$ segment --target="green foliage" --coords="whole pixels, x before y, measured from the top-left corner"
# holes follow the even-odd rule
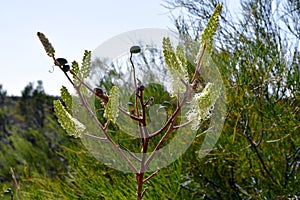
[[[254,0],[242,1],[242,9],[238,19],[231,19],[225,14],[220,19],[222,27],[217,39],[211,55],[222,75],[226,88],[226,94],[228,105],[228,112],[221,136],[213,151],[207,156],[201,160],[197,160],[191,152],[197,150],[196,146],[201,144],[201,140],[203,136],[199,135],[194,144],[184,156],[184,174],[188,183],[181,193],[186,194],[192,192],[194,199],[202,198],[213,199],[278,199],[299,198],[299,167],[294,164],[300,155],[299,124],[299,99],[297,95],[299,86],[299,70],[293,61],[299,59],[299,38],[293,37],[290,41],[286,30],[277,25],[283,23],[276,17],[281,8],[274,9],[275,1]],[[178,27],[181,32],[198,37],[195,33],[198,29],[191,30],[184,29],[191,24],[202,24],[211,16],[210,14],[219,1],[193,1],[180,0],[172,6],[179,6],[192,15],[186,21],[182,20],[185,16],[181,16],[182,27]],[[299,15],[293,8],[284,7],[285,13],[298,16],[294,19],[289,19],[289,23],[299,20]]]
[[[0,111],[0,132],[4,132],[3,133],[7,132],[7,120],[8,122],[7,118],[7,115],[5,111],[1,110]],[[2,135],[2,133],[0,136],[1,139]]]
[[[1,112],[5,113],[4,119],[5,129],[4,131],[0,129],[0,179],[1,183],[0,190],[0,199],[28,199],[22,196],[26,191],[26,187],[30,185],[28,181],[37,177],[49,178],[50,181],[55,177],[59,177],[63,179],[63,174],[68,168],[66,160],[58,155],[57,153],[62,151],[60,145],[62,144],[66,145],[70,143],[70,138],[64,137],[64,133],[51,112],[52,100],[54,97],[45,95],[43,106],[44,109],[49,111],[45,113],[44,126],[42,127],[35,124],[29,123],[29,117],[20,114],[19,103],[23,101],[22,97],[6,97],[6,100],[3,106],[1,106]],[[28,106],[33,105],[36,100],[34,93],[33,96],[29,96],[27,100]],[[34,106],[33,113],[38,112],[38,107]],[[13,180],[11,169],[14,170],[15,180]],[[34,121],[34,116],[27,114],[31,117],[31,121]],[[16,183],[16,181],[21,187],[21,192]],[[11,187],[11,193],[6,192]]]
[[[21,93],[22,93],[21,99],[19,102],[19,106],[20,113],[25,119],[27,124],[31,127],[42,127],[44,126],[45,118],[45,105],[51,101],[51,99],[47,98],[44,92],[43,85],[42,81],[38,81],[38,85],[34,89],[34,83],[29,83],[24,89]]]
[[[0,105],[4,104],[5,99],[7,92],[4,90],[2,85],[0,83]]]
[[[25,199],[109,199],[135,199],[136,186],[135,185],[135,178],[133,174],[128,174],[117,171],[106,166],[92,157],[82,144],[73,142],[75,143],[69,146],[65,146],[62,155],[63,156],[70,161],[70,171],[64,173],[64,179],[60,178],[50,179],[36,175],[36,179],[31,179],[27,184],[22,186],[24,188],[21,196]],[[180,189],[179,181],[180,179],[181,161],[179,160],[167,168],[162,170],[157,176],[145,185],[149,188],[144,199],[175,199]]]

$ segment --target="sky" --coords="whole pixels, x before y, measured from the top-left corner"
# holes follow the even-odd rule
[[[59,69],[49,74],[53,62],[46,54],[36,35],[37,31],[44,32],[51,42],[55,49],[57,57],[64,57],[71,61],[81,59],[85,49],[89,50],[93,50],[104,41],[123,32],[144,28],[163,28],[167,29],[172,23],[168,15],[168,11],[161,5],[161,0],[125,0],[111,1],[93,0],[77,1],[63,0],[41,1],[29,0],[25,1],[17,0],[12,0],[1,2],[0,15],[1,34],[0,41],[0,82],[9,95],[20,95],[25,86],[30,82],[34,82],[37,86],[36,80],[43,80],[44,89],[47,94],[58,95],[61,85],[70,85]]]
[[[37,31],[43,32],[50,40],[56,51],[56,57],[64,57],[71,61],[76,60],[80,63],[84,50],[93,50],[102,43],[116,35],[125,32],[143,28],[160,28],[167,29],[172,28],[173,24],[168,10],[162,6],[163,1],[159,0],[88,0],[82,1],[60,0],[43,1],[29,0],[24,1],[20,0],[1,1],[0,12],[0,23],[1,27],[0,40],[0,83],[7,92],[8,95],[14,95],[19,96],[26,85],[32,81],[36,87],[38,80],[42,80],[44,88],[46,93],[52,95],[58,95],[62,85],[71,87],[66,78],[59,69],[50,74],[49,72],[52,68],[53,62],[46,54],[36,35]]]

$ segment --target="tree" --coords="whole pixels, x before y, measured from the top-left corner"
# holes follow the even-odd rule
[[[2,85],[0,83],[0,104],[1,108],[0,113],[0,132],[2,133],[6,133],[7,131],[7,117],[6,113],[4,109],[4,104],[7,92],[3,89]]]
[[[42,81],[39,80],[38,83],[37,87],[35,89],[33,83],[30,83],[26,86],[22,92],[21,101],[20,99],[19,108],[21,113],[24,117],[27,124],[27,126],[31,127],[33,126],[42,127],[44,126],[45,114],[45,106],[48,101],[49,103],[49,100],[45,94]]]
[[[4,90],[2,85],[0,83],[0,104],[1,106],[4,102],[5,98],[7,94],[8,93]]]

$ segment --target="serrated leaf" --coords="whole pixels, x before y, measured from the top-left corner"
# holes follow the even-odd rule
[[[104,115],[104,117],[110,120],[115,123],[117,116],[118,118],[119,108],[119,88],[117,86],[113,86],[110,91],[109,99],[107,104],[105,108]]]
[[[62,86],[61,91],[60,89],[61,95],[61,97],[66,106],[68,112],[72,114],[72,97],[68,90],[65,86]]]
[[[90,72],[91,58],[91,51],[85,50],[82,62],[81,71],[80,69],[81,74],[81,78],[83,79],[88,77]]]
[[[81,136],[82,134],[85,130],[86,129],[84,125],[80,123],[77,119],[73,118],[67,111],[62,104],[60,100],[54,100],[54,110],[59,122],[62,127],[66,131],[68,135],[73,136],[76,138]]]

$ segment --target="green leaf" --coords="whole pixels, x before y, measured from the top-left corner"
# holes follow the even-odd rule
[[[45,50],[49,57],[50,55],[50,57],[54,56],[55,50],[50,42],[46,36],[42,33],[41,32],[37,32],[37,36],[38,36]]]
[[[68,112],[72,114],[72,97],[71,95],[65,86],[62,86],[61,90],[59,91],[61,91],[61,95],[62,99],[64,102],[66,106]]]
[[[104,114],[104,118],[105,117],[115,123],[116,119],[118,116],[119,109],[118,111],[119,105],[119,88],[117,86],[113,86],[110,91],[109,100],[105,108]]]
[[[222,11],[222,4],[218,4],[215,9],[206,26],[201,36],[200,43],[203,47],[205,43],[206,44],[206,48],[209,53],[211,53],[212,48],[213,44],[213,36],[214,36],[216,32],[218,27],[219,17]]]
[[[54,110],[59,122],[63,129],[65,129],[65,130],[69,136],[74,136],[75,138],[80,137],[85,130],[86,129],[84,125],[80,123],[77,119],[73,118],[67,111],[62,104],[60,100],[54,100]]]
[[[90,72],[91,58],[91,51],[85,50],[82,62],[81,70],[79,71],[81,71],[82,79],[83,79],[88,77]]]

